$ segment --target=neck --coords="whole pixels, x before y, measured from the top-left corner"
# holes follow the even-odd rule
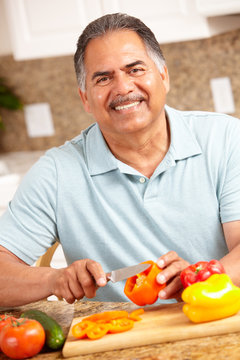
[[[116,158],[139,171],[146,177],[150,178],[153,173],[165,156],[168,150],[170,143],[170,131],[168,122],[164,113],[164,118],[150,131],[141,131],[137,133],[129,134],[124,134],[124,136],[114,137],[108,134],[102,133],[111,151]]]

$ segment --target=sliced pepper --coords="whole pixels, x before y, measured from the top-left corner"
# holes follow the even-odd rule
[[[128,318],[118,318],[120,319],[115,319],[110,321],[109,324],[109,333],[115,333],[124,332],[129,330],[133,328],[134,324],[134,321]]]
[[[131,319],[135,321],[139,321],[143,319],[138,315],[142,315],[144,313],[144,309],[142,308],[138,308],[140,309],[137,309],[131,312],[128,317],[130,318],[128,319]]]
[[[145,311],[142,309],[137,309],[130,313],[130,314],[126,311],[108,311],[94,314],[85,318],[76,324],[72,328],[72,334],[75,338],[80,339],[89,338],[92,340],[100,339],[101,338],[108,333],[117,333],[127,331],[131,329],[134,325],[134,321],[138,321],[142,319],[138,316]]]
[[[160,290],[164,288],[167,284],[159,284],[156,280],[157,275],[162,271],[157,265],[156,263],[150,260],[142,263],[147,263],[151,265],[144,271],[134,276],[127,279],[124,290],[125,295],[134,303],[140,306],[142,306],[155,303],[158,298],[158,294]]]
[[[109,325],[104,323],[97,324],[97,323],[92,327],[88,327],[86,333],[88,338],[94,340],[102,338],[102,337],[108,333],[109,329]]]
[[[115,310],[111,311],[107,311],[99,313],[94,314],[87,317],[82,320],[83,321],[103,322],[105,322],[109,321],[113,319],[128,317],[128,312],[124,310]]]
[[[180,277],[182,283],[184,288],[193,284],[197,282],[204,281],[212,275],[215,274],[220,274],[225,273],[225,271],[223,265],[217,260],[212,260],[208,262],[206,261],[201,261],[196,263],[189,266],[181,272]]]
[[[196,323],[216,320],[231,316],[237,313],[240,309],[240,288],[234,285],[227,274],[215,274],[210,276],[207,280],[189,286],[182,292],[182,300],[186,303],[183,307],[183,311],[188,317],[192,321]]]
[[[75,338],[82,339],[87,337],[87,330],[89,329],[95,325],[95,323],[90,321],[82,321],[76,324],[72,327],[72,334]]]

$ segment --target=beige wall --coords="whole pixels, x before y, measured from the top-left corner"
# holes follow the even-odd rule
[[[0,130],[0,152],[30,150],[43,150],[53,146],[58,146],[75,136],[92,122],[92,118],[83,111],[78,94],[72,58],[71,56],[17,62],[10,56],[2,56],[0,60],[0,77],[5,77],[10,85],[14,86],[15,90],[21,97],[25,104],[48,102],[51,106],[56,134],[52,137],[28,138],[24,118],[22,111],[12,112],[0,109],[5,125],[5,131]],[[210,85],[210,79],[214,77],[230,77],[234,96],[236,111],[234,115],[240,118],[240,28],[239,30],[231,32],[208,39],[163,45],[162,47],[168,66],[171,83],[171,89],[167,101],[169,105],[180,109],[191,110],[189,109],[214,111]]]

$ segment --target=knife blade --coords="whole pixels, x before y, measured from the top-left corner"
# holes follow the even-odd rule
[[[114,283],[119,281],[124,280],[137,274],[142,272],[147,269],[150,265],[149,263],[145,264],[147,263],[143,264],[142,263],[140,264],[139,264],[115,270],[106,274],[107,279],[112,281]]]

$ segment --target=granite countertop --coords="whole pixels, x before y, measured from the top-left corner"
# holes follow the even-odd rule
[[[202,338],[171,342],[119,350],[92,354],[68,358],[70,360],[148,360],[209,360],[216,359],[221,360],[232,359],[230,360],[240,359],[240,333],[234,333],[218,336],[211,336]],[[68,304],[63,301],[49,301],[45,300],[4,311],[2,307],[0,313],[9,313],[18,316],[27,309],[32,308],[38,309],[44,311],[49,315],[55,318],[61,325],[66,336],[73,318],[87,315],[93,313],[109,310],[120,309],[130,310],[134,307],[129,303],[105,303],[89,301],[84,302],[80,301],[73,304]],[[56,352],[41,353],[31,359],[42,360],[64,359],[60,351],[54,351]],[[9,359],[1,353],[1,360]]]

